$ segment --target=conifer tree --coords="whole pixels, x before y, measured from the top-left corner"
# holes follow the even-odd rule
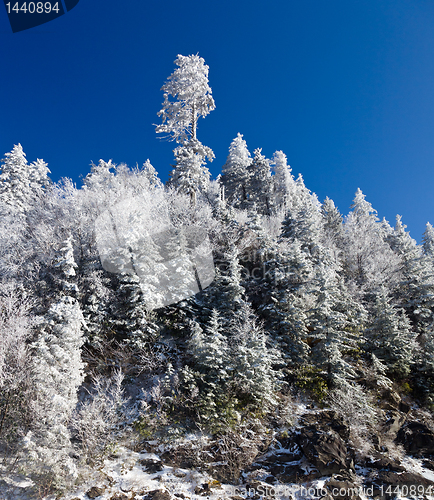
[[[160,179],[156,170],[151,163],[149,159],[147,159],[142,168],[142,173],[148,181],[151,187],[154,188],[162,188],[163,184]]]
[[[295,191],[296,187],[294,178],[291,172],[291,168],[287,163],[287,156],[281,151],[276,151],[273,156],[271,164],[273,165],[274,173],[274,204],[276,208],[281,208],[285,209],[290,206],[295,196]]]
[[[234,374],[234,383],[239,397],[267,406],[277,403],[274,396],[277,380],[277,374],[272,368],[279,360],[278,352],[272,347],[267,345],[269,340],[262,327],[258,324],[256,315],[248,303],[243,303],[239,316],[235,318],[231,326],[232,333],[231,340]]]
[[[423,332],[434,320],[434,272],[428,256],[422,254],[422,250],[405,230],[406,226],[401,222],[401,217],[398,214],[394,231],[386,238],[398,259],[398,266],[397,271],[396,284],[393,289],[393,295],[398,304],[404,308],[414,327],[417,332]]]
[[[414,336],[411,330],[410,323],[404,311],[397,309],[393,306],[385,288],[381,287],[377,294],[376,299],[365,334],[366,338],[366,350],[374,354],[380,361],[386,365],[389,373],[396,375],[403,378],[409,374],[415,347]]]
[[[257,148],[254,152],[253,160],[248,169],[250,172],[250,176],[248,188],[249,201],[254,202],[259,213],[266,215],[271,215],[273,207],[273,199],[272,195],[273,191],[273,180],[271,174],[270,162],[262,153],[262,148]]]
[[[424,253],[426,256],[430,257],[434,265],[434,229],[432,225],[428,222],[426,225],[426,228],[423,235],[422,241],[422,245]]]
[[[222,182],[225,189],[225,197],[232,206],[239,207],[244,207],[248,197],[248,190],[250,174],[249,167],[252,161],[245,141],[242,134],[238,133],[236,138],[232,141],[229,149],[229,153],[225,164],[222,168]]]
[[[343,245],[344,233],[343,218],[338,209],[332,200],[326,197],[321,208],[321,212],[323,217],[324,239],[324,244],[330,249],[334,248],[341,249]]]
[[[204,165],[206,157],[211,161],[214,159],[214,154],[210,148],[203,145],[197,140],[197,122],[199,117],[205,117],[216,107],[211,94],[211,89],[208,84],[208,66],[204,64],[204,59],[196,55],[186,56],[178,55],[175,63],[178,67],[170,76],[162,88],[164,92],[164,100],[163,107],[158,114],[162,119],[162,123],[156,127],[157,133],[165,133],[170,140],[174,140],[181,145],[174,150],[176,161],[175,168],[171,175],[171,182],[177,189],[190,195],[193,204],[195,201],[196,193],[208,186],[209,176],[208,170]],[[173,102],[170,97],[174,98]]]
[[[0,201],[8,205],[18,212],[22,213],[28,211],[30,207],[41,195],[50,183],[48,176],[49,170],[46,163],[42,160],[38,160],[29,165],[21,144],[17,144],[10,153],[6,153],[2,162],[0,178]]]
[[[346,218],[344,226],[345,233],[344,266],[344,271],[348,280],[365,289],[375,288],[383,283],[391,283],[399,260],[385,240],[386,236],[384,229],[384,225],[380,223],[376,212],[370,203],[365,200],[365,196],[359,188],[356,193],[350,214]]]
[[[70,438],[67,423],[77,402],[77,391],[84,378],[84,365],[81,359],[81,348],[83,341],[84,320],[78,301],[69,294],[75,294],[76,289],[70,281],[75,275],[75,265],[72,249],[72,242],[69,237],[60,249],[54,265],[62,273],[61,286],[61,294],[59,300],[51,305],[41,328],[38,339],[32,344],[33,356],[32,368],[35,387],[34,411],[36,416],[35,425],[25,438],[25,449],[30,457],[31,469],[36,476],[50,477],[55,481],[69,481],[76,477],[76,467],[69,455],[71,448]]]
[[[359,332],[363,318],[363,312],[360,306],[351,299],[344,286],[331,266],[327,264],[327,258],[323,257],[321,264],[316,267],[316,272],[314,288],[315,303],[308,313],[309,335],[309,343],[313,344],[312,357],[315,365],[326,371],[328,381],[331,385],[342,386],[349,380],[354,379],[355,373],[347,358],[358,350],[360,339]]]
[[[278,342],[284,358],[288,366],[293,367],[301,366],[307,363],[310,355],[310,347],[307,342],[308,336],[308,329],[307,314],[309,307],[308,293],[313,275],[312,262],[297,240],[291,243],[282,241],[274,262],[269,261],[269,267],[266,277],[272,287],[271,300],[262,306],[261,310],[274,337]]]

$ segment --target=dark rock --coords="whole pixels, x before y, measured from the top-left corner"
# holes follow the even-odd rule
[[[100,496],[104,493],[105,489],[103,488],[98,487],[94,486],[85,494],[92,500]]]
[[[163,470],[163,466],[161,462],[161,461],[156,460],[152,459],[143,459],[139,461],[140,465],[144,467],[146,472],[151,473],[155,473],[160,471]]]
[[[354,483],[343,480],[337,476],[333,476],[325,485],[332,494],[332,498],[338,500],[361,500],[359,493],[359,487]]]
[[[204,484],[195,487],[194,493],[197,495],[208,495],[210,492],[210,487],[208,483],[204,483]]]
[[[397,392],[389,389],[384,389],[380,391],[380,400],[379,404],[380,408],[387,410],[398,410],[401,402],[401,398]]]
[[[434,461],[425,459],[423,462],[423,466],[428,469],[434,471]]]
[[[377,478],[376,482],[389,485],[408,485],[406,486],[416,485],[416,489],[420,485],[427,486],[434,485],[434,482],[430,481],[424,477],[414,473],[408,472],[399,473],[391,471],[380,471]]]
[[[335,411],[331,410],[324,410],[305,415],[300,419],[300,424],[308,427],[312,426],[319,427],[325,430],[330,429],[336,432],[343,440],[347,440],[349,437],[350,431],[348,423],[344,418]]]
[[[171,500],[171,496],[169,492],[164,490],[154,490],[152,491],[147,493],[145,500]]]
[[[294,483],[304,482],[306,479],[306,475],[305,471],[295,464],[294,466],[286,466],[283,471],[276,476],[279,480],[281,482],[285,484]]]
[[[108,500],[130,500],[130,499],[127,495],[121,494],[116,494],[109,498],[111,499]]]
[[[411,408],[411,406],[403,401],[401,401],[399,405],[399,411],[404,413],[407,414],[410,412]]]
[[[403,444],[408,453],[423,456],[434,454],[434,432],[429,429],[425,424],[413,421],[406,424],[400,429],[397,435],[397,441]]]
[[[372,461],[366,462],[366,466],[375,469],[388,469],[395,472],[403,472],[406,470],[404,466],[399,465],[399,462],[389,458],[380,458],[380,459]]]
[[[335,473],[347,468],[347,447],[339,434],[331,429],[327,431],[312,425],[311,427],[302,429],[301,433],[300,444],[302,450],[307,459],[317,468],[321,475],[327,475]]]

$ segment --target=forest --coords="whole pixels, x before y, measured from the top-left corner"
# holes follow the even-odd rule
[[[430,429],[434,404],[434,229],[428,222],[420,245],[411,237],[399,214],[393,227],[378,214],[358,188],[348,214],[343,216],[330,198],[321,201],[305,186],[302,175],[295,178],[282,150],[267,159],[260,148],[250,152],[242,134],[233,139],[220,175],[212,180],[206,163],[214,158],[212,150],[197,139],[197,122],[215,108],[204,60],[197,56],[177,56],[176,68],[163,86],[164,100],[156,132],[175,142],[173,171],[165,185],[149,160],[140,168],[99,160],[78,188],[68,177],[53,183],[47,164],[40,159],[29,162],[20,143],[3,156],[0,178],[0,477],[16,474],[31,478],[34,498],[64,493],[88,479],[119,445],[138,452],[146,442],[174,443],[191,434],[210,436],[234,451],[218,479],[234,483],[274,435],[291,432],[298,406],[333,410],[348,422],[348,445],[360,463],[378,453],[402,458],[405,453],[394,440],[377,442],[391,410],[406,408]],[[240,435],[257,448],[243,454]]]

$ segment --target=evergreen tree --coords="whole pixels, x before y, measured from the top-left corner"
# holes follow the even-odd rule
[[[158,335],[159,330],[153,319],[151,309],[147,303],[140,279],[136,274],[121,273],[119,279],[118,296],[117,301],[114,305],[113,312],[112,326],[122,340],[140,349],[147,348],[154,343]]]
[[[428,222],[426,225],[426,228],[423,235],[422,241],[422,245],[424,253],[426,256],[430,257],[434,265],[434,229],[432,225]]]
[[[162,124],[156,127],[157,133],[165,133],[173,140],[184,145],[190,139],[196,139],[197,121],[199,117],[205,117],[216,107],[211,94],[211,89],[208,84],[208,77],[209,67],[204,64],[205,60],[197,55],[184,56],[178,55],[175,63],[178,67],[170,76],[162,88],[164,92],[164,100],[163,107],[158,114],[162,119]],[[169,99],[174,97],[174,101]]]
[[[142,168],[142,173],[148,181],[151,187],[154,188],[162,188],[163,184],[159,178],[158,174],[156,170],[151,163],[149,159],[147,159]]]
[[[286,209],[291,203],[295,195],[295,191],[296,187],[294,179],[291,172],[291,168],[287,163],[287,156],[281,151],[276,151],[273,156],[272,163],[275,175],[274,176],[274,204],[276,208],[280,207]]]
[[[273,189],[273,181],[271,174],[270,161],[261,153],[263,149],[259,148],[254,151],[253,161],[248,168],[250,172],[250,177],[248,187],[248,191],[249,201],[254,202],[259,213],[266,215],[271,215],[273,207],[273,201],[272,197]]]
[[[332,200],[326,197],[321,208],[321,212],[323,217],[324,239],[324,245],[331,250],[334,249],[342,249],[343,245],[344,235],[343,218],[338,209]]]
[[[269,340],[262,327],[258,324],[256,316],[248,304],[244,303],[238,317],[234,319],[231,330],[233,331],[231,342],[234,372],[234,381],[235,389],[241,399],[251,400],[255,403],[267,406],[274,405],[276,401],[274,396],[278,375],[272,368],[279,360],[278,352],[268,344]]]
[[[384,229],[384,225],[380,223],[376,212],[370,203],[365,200],[365,195],[358,188],[352,207],[353,211],[347,216],[344,226],[345,233],[344,264],[344,270],[347,279],[364,289],[374,288],[383,283],[392,284],[398,262],[398,258],[391,249],[385,240],[386,236]]]
[[[374,354],[380,361],[386,365],[389,373],[394,374],[400,377],[407,376],[410,372],[415,347],[414,338],[410,327],[410,323],[405,313],[402,309],[398,310],[393,306],[385,288],[382,286],[377,294],[376,299],[365,334],[366,340],[366,350]]]
[[[357,351],[360,339],[358,334],[363,316],[363,312],[359,305],[353,301],[331,266],[327,264],[326,257],[316,269],[315,286],[315,303],[308,313],[309,335],[309,342],[312,346],[312,357],[316,366],[326,371],[326,376],[329,383],[334,386],[342,386],[349,380],[353,379],[355,375],[354,369],[348,359]]]
[[[191,139],[187,145],[180,146],[174,150],[175,158],[175,166],[170,175],[169,185],[173,186],[182,193],[189,194],[193,204],[196,204],[196,191],[206,191],[209,185],[210,173],[208,169],[205,165],[205,154],[203,146],[199,141]]]
[[[194,205],[197,191],[207,188],[209,180],[208,168],[204,167],[205,159],[214,160],[214,154],[210,148],[203,145],[197,140],[197,121],[200,116],[205,117],[216,107],[211,94],[211,89],[208,84],[208,66],[204,64],[204,59],[196,55],[186,56],[178,55],[175,63],[178,67],[170,76],[162,88],[164,92],[164,99],[163,107],[158,114],[162,119],[162,124],[156,127],[157,133],[166,133],[168,138],[182,145],[174,150],[176,161],[175,168],[171,175],[171,184],[181,191],[189,194]],[[174,97],[174,102],[168,97]]]
[[[422,250],[405,230],[406,226],[402,223],[401,218],[398,214],[395,229],[387,238],[392,249],[398,258],[396,285],[393,290],[393,295],[398,304],[405,309],[416,331],[420,333],[434,321],[434,271],[428,257],[422,254]]]
[[[69,481],[75,478],[77,474],[75,465],[69,454],[72,450],[67,423],[77,403],[77,391],[84,379],[84,365],[81,359],[81,347],[83,343],[83,330],[86,326],[78,301],[67,293],[76,292],[69,279],[74,276],[76,266],[73,256],[71,239],[67,239],[60,250],[54,265],[64,274],[61,288],[65,294],[60,296],[59,300],[51,305],[41,327],[39,337],[32,345],[33,354],[32,367],[35,389],[34,411],[36,418],[33,427],[24,440],[24,447],[31,460],[31,469],[36,476],[51,477],[55,482]]]
[[[280,249],[273,261],[268,261],[268,271],[266,277],[270,282],[272,289],[270,300],[260,308],[266,320],[266,324],[279,344],[284,359],[289,367],[294,368],[307,364],[310,353],[310,347],[307,342],[308,334],[307,312],[309,308],[309,298],[308,293],[313,275],[312,263],[308,256],[301,248],[300,243],[296,241],[291,243],[284,241],[280,243]]]
[[[22,213],[28,211],[31,205],[34,204],[36,199],[40,197],[43,192],[51,182],[48,177],[49,170],[46,163],[42,160],[38,160],[29,165],[21,144],[17,144],[10,153],[6,153],[2,162],[0,178],[0,201],[8,205],[18,212]]]
[[[245,141],[239,132],[237,137],[233,140],[229,148],[229,153],[225,164],[222,169],[222,182],[225,189],[225,197],[232,206],[239,207],[243,207],[248,199],[248,188],[250,175],[249,168],[252,161]]]

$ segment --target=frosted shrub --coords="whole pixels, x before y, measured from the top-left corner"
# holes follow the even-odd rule
[[[110,379],[97,376],[93,379],[93,387],[86,399],[80,403],[72,418],[72,425],[74,434],[80,445],[81,458],[83,462],[92,465],[103,459],[110,451],[112,444],[118,440],[120,425],[124,418],[124,410],[127,401],[124,396],[124,391],[122,387],[123,375],[119,369]]]

